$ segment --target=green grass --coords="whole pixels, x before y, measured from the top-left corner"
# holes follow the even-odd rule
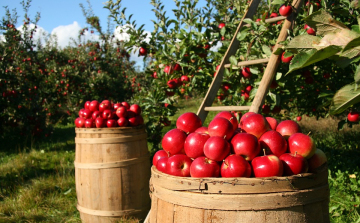
[[[55,127],[53,135],[39,142],[35,142],[29,138],[17,139],[12,137],[0,140],[0,222],[81,222],[76,206],[76,198],[74,172],[74,166],[75,134],[73,125]],[[360,132],[360,126],[339,132],[336,129],[336,120],[329,119],[317,120],[304,117],[300,124],[304,132],[310,132],[316,143],[318,148],[322,149],[327,155],[329,162],[330,210],[331,222],[360,222],[360,150],[359,146]],[[180,110],[171,119],[171,125],[163,130],[163,134],[175,127],[176,118],[181,114],[189,111],[196,112],[201,103],[201,99],[179,101]],[[212,112],[205,121],[206,126],[217,112]],[[136,220],[124,220],[124,222],[136,222]]]

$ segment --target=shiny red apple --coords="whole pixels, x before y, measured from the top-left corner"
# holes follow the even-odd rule
[[[246,119],[245,117],[241,122],[242,129],[246,132],[254,135],[259,139],[261,136],[263,134],[269,130],[270,130],[270,126],[265,117],[260,114],[251,114],[253,115],[249,115]]]
[[[316,149],[316,150],[313,156],[307,160],[309,165],[309,172],[313,172],[312,173],[316,172],[316,169],[322,165],[327,162],[327,158],[325,153],[320,149]]]
[[[253,159],[251,163],[253,171],[255,177],[265,177],[282,176],[283,174],[283,166],[282,162],[277,156],[273,155],[265,155],[263,156],[259,156]]]
[[[287,142],[286,140],[281,134],[274,130],[271,130],[266,132],[260,137],[259,142],[262,149],[265,149],[267,155],[273,154],[276,155],[278,157],[285,153],[287,150]]]
[[[302,173],[306,173],[308,170],[308,163],[306,159],[302,156],[298,154],[284,153],[278,158],[282,161],[284,170],[283,175],[286,176],[296,175]]]
[[[185,132],[179,129],[172,129],[165,134],[162,140],[162,148],[171,155],[177,154],[181,152],[184,148],[185,141],[187,136]]]
[[[216,117],[209,123],[208,127],[208,131],[210,136],[218,136],[223,138],[227,140],[230,140],[233,135],[235,130],[234,130],[233,126],[229,120],[223,117]]]
[[[301,129],[298,123],[292,120],[283,120],[285,121],[281,121],[276,128],[276,131],[280,133],[281,135],[287,139],[292,135],[295,133],[300,133],[301,131]]]
[[[195,113],[191,112],[186,112],[179,116],[179,117],[176,122],[176,127],[181,130],[188,134],[193,132],[197,129],[202,126],[202,124],[201,120]]]
[[[315,143],[311,137],[305,134],[301,133],[296,133],[292,135],[288,138],[289,150],[289,152],[294,154],[296,153],[301,155],[305,158],[308,159],[312,157],[316,150],[316,146]]]
[[[224,177],[250,177],[251,175],[251,165],[243,157],[239,155],[234,154],[226,157],[221,166],[221,176]]]
[[[206,142],[210,137],[208,134],[203,134],[195,132],[191,133],[186,137],[186,139],[184,145],[184,150],[186,155],[194,159],[201,156],[205,156],[204,153],[204,146]]]
[[[236,154],[244,157],[246,161],[250,161],[254,159],[255,157],[259,155],[260,151],[260,145],[257,138],[253,135],[248,133],[238,133],[231,139],[231,143],[234,154]]]
[[[206,142],[204,146],[204,155],[210,159],[217,161],[221,161],[226,158],[225,157],[229,155],[230,151],[230,145],[227,140],[226,140],[222,137],[216,136],[212,136],[214,137],[210,137]]]
[[[166,166],[166,173],[172,175],[182,177],[190,177],[190,168],[192,161],[189,157],[184,154],[176,154],[168,158]]]
[[[227,111],[223,111],[216,114],[214,118],[218,117],[222,117],[230,121],[230,122],[233,126],[234,132],[238,127],[238,121],[234,114],[230,113],[232,112]]]
[[[199,178],[208,177],[219,177],[220,175],[220,165],[215,161],[208,158],[204,156],[200,156],[193,160],[193,161],[190,167],[190,176],[193,177]]]

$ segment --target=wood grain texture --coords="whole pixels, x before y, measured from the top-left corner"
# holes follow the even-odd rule
[[[125,216],[130,217],[135,217],[141,219],[145,218],[150,208],[149,186],[150,172],[150,159],[147,146],[146,135],[144,128],[132,128],[105,128],[97,129],[93,128],[85,129],[75,129],[77,141],[76,140],[75,162],[75,170],[76,190],[78,201],[78,208],[83,222],[112,222],[121,219]],[[97,143],[88,143],[93,140]],[[111,142],[107,143],[108,138]]]

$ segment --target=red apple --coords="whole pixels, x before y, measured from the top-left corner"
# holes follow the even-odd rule
[[[176,122],[176,127],[181,130],[188,134],[193,132],[197,129],[202,126],[202,124],[201,120],[195,113],[191,112],[187,112],[181,115],[180,115]]]
[[[296,119],[297,121],[301,121],[302,119],[302,117],[301,116],[297,116]]]
[[[200,156],[202,157],[197,157],[191,164],[190,169],[190,173],[191,177],[201,178],[206,177],[219,177],[220,175],[220,168],[219,164],[215,161],[208,158],[204,156]]]
[[[144,124],[144,120],[142,116],[140,115],[135,116],[136,120],[137,118],[138,125],[140,125]]]
[[[221,166],[221,176],[229,178],[230,177],[250,177],[251,175],[251,165],[243,157],[239,155],[234,154],[227,157],[226,157]]]
[[[102,128],[106,127],[106,122],[107,120],[100,117],[96,117],[98,118],[95,118],[95,124],[96,128]]]
[[[293,55],[288,57],[284,57],[284,56],[286,52],[283,52],[281,56],[281,59],[283,63],[290,63],[292,59],[294,56]]]
[[[235,115],[230,112],[226,111],[221,111],[223,112],[219,112],[214,118],[218,117],[222,117],[225,118],[230,121],[233,126],[234,132],[238,127],[238,121],[235,116]]]
[[[160,158],[157,162],[156,168],[160,171],[164,173],[166,173],[166,169],[167,165],[168,157],[164,157]]]
[[[240,155],[244,157],[246,161],[250,161],[254,159],[255,157],[259,155],[260,151],[260,145],[257,138],[253,135],[248,133],[238,133],[231,139],[231,143],[234,154]]]
[[[261,148],[265,149],[267,155],[272,154],[273,154],[279,157],[287,151],[287,142],[283,136],[281,134],[274,130],[271,130],[266,132],[260,137],[259,141]]]
[[[277,156],[273,155],[265,155],[263,156],[259,156],[253,159],[251,163],[253,171],[255,177],[265,177],[282,176],[283,172],[283,166],[282,162]]]
[[[107,109],[103,111],[102,114],[102,118],[107,119],[112,119],[116,118],[113,116],[115,116],[112,110],[108,109]]]
[[[125,127],[129,125],[129,123],[128,119],[124,117],[120,117],[117,121],[118,126],[121,127]]]
[[[82,117],[86,119],[88,119],[92,118],[92,111],[91,111],[88,109],[84,109],[82,113]]]
[[[136,126],[140,125],[139,120],[137,117],[138,116],[135,116],[128,119],[128,121],[129,125],[132,126]]]
[[[128,119],[129,119],[136,116],[136,114],[132,111],[128,109],[126,113],[128,115],[126,115]]]
[[[308,163],[306,159],[302,156],[298,154],[284,153],[278,158],[282,161],[284,170],[283,175],[286,176],[296,175],[302,173],[306,173],[308,170]]]
[[[104,101],[99,104],[99,111],[102,112],[106,110],[110,110],[112,109],[110,101],[106,100],[107,101]]]
[[[114,105],[113,103],[113,108],[115,111],[120,107],[122,106],[121,103],[115,103]]]
[[[176,83],[175,79],[170,79],[167,83],[168,87],[171,89],[173,89],[177,87],[177,83]]]
[[[90,119],[85,119],[85,123],[84,127],[87,128],[94,128],[95,127],[95,123],[93,119],[89,118]]]
[[[146,56],[147,54],[147,49],[143,47],[140,47],[139,52],[139,56]]]
[[[270,14],[270,18],[274,18],[278,16],[278,14],[274,12]]]
[[[99,110],[99,102],[96,100],[94,100],[90,102],[89,109],[90,111],[94,111]]]
[[[204,156],[204,146],[206,142],[210,137],[208,134],[202,134],[194,132],[192,133],[191,133],[187,136],[184,144],[184,148],[185,154],[189,157],[194,159],[201,156]]]
[[[288,16],[292,13],[292,9],[291,5],[287,5],[286,7],[286,5],[282,5],[279,9],[279,14],[282,16]]]
[[[181,152],[184,148],[185,141],[187,136],[185,132],[179,129],[172,129],[165,134],[162,140],[162,148],[171,155],[177,154]]]
[[[266,119],[260,114],[253,114],[243,119],[240,124],[245,132],[255,135],[259,140],[260,136],[269,130],[270,130],[270,126]]]
[[[304,29],[306,29],[306,32],[310,35],[316,35],[316,34],[315,30],[306,24],[305,23]]]
[[[120,106],[116,111],[116,116],[119,118],[123,117],[124,118],[128,117],[127,116],[127,111],[126,107],[122,106]]]
[[[208,131],[210,136],[218,136],[223,138],[227,140],[230,140],[233,135],[235,130],[234,130],[233,126],[229,120],[223,117],[216,117],[209,123],[208,127]]]
[[[78,113],[79,117],[82,117],[82,119],[84,114],[83,113],[85,109],[86,108],[81,108],[83,109],[80,109]]]
[[[189,82],[190,80],[190,78],[188,76],[184,75],[183,76],[182,75],[180,79],[181,81],[182,82]]]
[[[86,109],[90,109],[89,108],[91,102],[90,101],[86,101],[84,104],[84,108]]]
[[[237,127],[242,128],[242,124],[241,124],[243,120],[253,114],[257,114],[253,112],[248,112],[246,113],[242,116],[241,117],[239,122],[239,126]]]
[[[91,117],[93,118],[91,119],[95,119],[94,120],[99,117],[102,117],[102,113],[99,111],[95,111],[93,112]]]
[[[141,107],[137,104],[132,104],[129,109],[129,110],[133,111],[136,115],[140,115],[141,113]]]
[[[203,134],[208,134],[208,127],[204,126],[201,127],[195,130],[195,132]]]
[[[167,74],[172,74],[174,70],[173,70],[171,66],[167,65],[166,67],[165,65],[164,72]]]
[[[153,158],[152,163],[154,166],[158,166],[157,165],[158,160],[164,157],[169,157],[169,154],[164,150],[159,150],[154,154]]]
[[[309,136],[305,134],[301,133],[296,133],[292,135],[291,135],[288,140],[289,148],[289,152],[294,154],[296,153],[301,155],[305,158],[308,159],[312,157],[316,150],[316,146],[312,138]]]
[[[190,168],[192,161],[189,157],[184,154],[176,154],[168,158],[166,166],[166,173],[172,175],[182,177],[190,177]]]
[[[253,75],[252,74],[249,67],[244,67],[242,70],[242,74],[244,77],[245,78],[249,78]]]
[[[347,121],[354,122],[359,122],[359,112],[355,111],[350,111],[352,112],[348,113],[347,119],[349,120]]]
[[[223,29],[221,28],[225,27],[225,23],[220,23],[218,26],[219,29]]]
[[[217,161],[221,161],[226,158],[225,157],[229,155],[230,151],[230,145],[224,138],[217,136],[212,136],[214,137],[210,137],[206,142],[204,146],[204,155],[210,159]]]
[[[75,126],[78,128],[84,128],[85,126],[85,119],[83,117],[79,117],[75,119]]]
[[[267,120],[269,124],[271,129],[274,130],[276,130],[276,128],[278,124],[278,123],[277,119],[276,119],[272,117],[266,117],[266,121]]]
[[[316,172],[316,169],[322,165],[327,162],[327,158],[325,153],[320,149],[316,149],[316,150],[313,156],[307,160],[309,165],[309,172],[313,172],[312,173]]]
[[[108,119],[106,122],[107,127],[109,128],[113,127],[117,127],[118,125],[117,126],[117,121],[114,119]]]
[[[301,129],[298,123],[292,120],[283,120],[285,121],[281,121],[276,128],[276,131],[280,133],[281,135],[287,139],[292,135],[295,133],[300,133],[301,131]]]
[[[121,102],[122,105],[128,109],[130,108],[130,104],[129,103],[124,101],[125,102]]]

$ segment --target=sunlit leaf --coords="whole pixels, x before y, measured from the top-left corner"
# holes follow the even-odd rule
[[[356,89],[358,90],[354,90],[355,88],[355,84],[350,84],[343,87],[335,93],[334,98],[333,96],[332,104],[330,108],[330,114],[340,114],[351,106],[355,104],[360,102],[360,88]]]

